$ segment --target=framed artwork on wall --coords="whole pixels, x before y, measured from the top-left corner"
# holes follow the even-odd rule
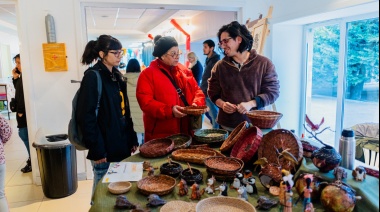
[[[262,18],[264,19],[261,19],[253,26],[249,29],[252,33],[253,39],[253,44],[252,48],[256,50],[259,54],[262,54],[263,49],[268,32],[268,19],[266,18]]]

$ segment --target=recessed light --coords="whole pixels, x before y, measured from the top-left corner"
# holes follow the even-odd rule
[[[108,18],[110,16],[106,15],[102,15],[101,17],[104,18]]]

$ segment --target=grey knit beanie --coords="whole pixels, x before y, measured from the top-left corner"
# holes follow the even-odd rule
[[[177,41],[172,37],[170,36],[160,37],[154,44],[154,48],[153,55],[155,57],[160,57],[165,54],[168,50],[175,46],[179,46],[178,45]]]

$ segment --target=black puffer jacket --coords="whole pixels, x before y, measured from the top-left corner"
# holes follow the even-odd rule
[[[23,86],[22,75],[20,75],[20,77],[16,79],[13,79],[13,83],[16,91],[15,92],[15,99],[17,104],[16,113],[17,127],[19,128],[23,128],[27,127],[27,122],[25,108],[24,94],[23,90]],[[23,114],[21,117],[17,114]]]
[[[83,134],[83,138],[86,146],[89,150],[87,158],[91,160],[99,160],[106,157],[108,162],[117,162],[123,160],[131,155],[131,150],[133,146],[138,146],[137,136],[133,128],[133,123],[130,114],[129,104],[126,92],[126,85],[121,76],[120,72],[114,67],[111,74],[103,63],[99,62],[90,69],[99,70],[102,81],[102,92],[100,102],[100,107],[98,113],[98,117],[96,117],[95,111],[98,99],[97,84],[97,78],[95,73],[86,71],[81,84],[80,92],[78,98],[77,112],[76,116],[77,122]],[[126,112],[123,117],[121,107],[121,100],[120,91],[123,92]]]

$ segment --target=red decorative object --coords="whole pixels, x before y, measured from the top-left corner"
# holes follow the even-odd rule
[[[247,162],[251,159],[258,149],[260,145],[263,135],[261,130],[257,127],[253,126],[254,127],[249,128],[245,131],[241,137],[241,140],[237,141],[232,150],[230,156],[233,157],[238,158],[245,162]]]

